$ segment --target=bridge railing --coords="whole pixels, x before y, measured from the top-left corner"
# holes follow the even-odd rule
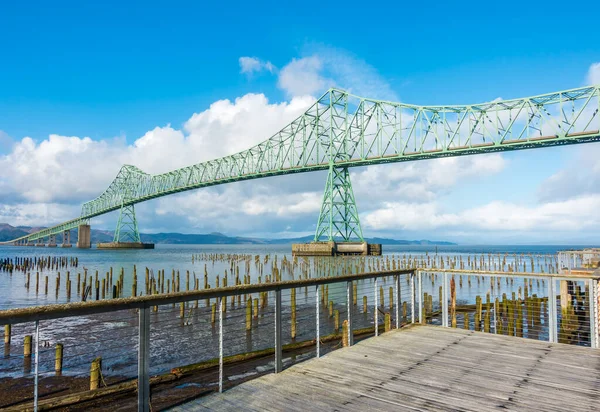
[[[425,323],[542,340],[598,347],[598,278],[593,276],[565,277],[560,275],[452,270],[408,269],[279,282],[266,277],[266,283],[225,287],[195,291],[0,311],[0,324],[11,325],[4,331],[10,340],[0,361],[0,408],[22,410],[83,404],[86,409],[107,408],[113,403],[139,410],[160,409],[215,391],[221,391],[233,385],[265,373],[278,372],[292,363],[303,360],[410,323]]]

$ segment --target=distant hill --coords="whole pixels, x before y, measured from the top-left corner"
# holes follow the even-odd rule
[[[272,239],[241,237],[233,237],[217,232],[206,234],[190,234],[172,233],[140,234],[142,242],[165,244],[281,244],[304,243],[312,241],[313,237],[309,236],[294,238]],[[6,241],[14,239],[42,229],[38,227],[35,228],[23,226],[14,227],[5,223],[0,223],[0,241]],[[379,243],[389,245],[453,245],[456,243],[441,241],[419,240],[401,240],[382,238],[365,238],[370,243]],[[93,243],[102,242],[109,242],[113,240],[114,232],[105,230],[92,229],[91,237]],[[62,236],[58,235],[57,242],[62,242]],[[72,239],[76,239],[76,234],[72,234]]]

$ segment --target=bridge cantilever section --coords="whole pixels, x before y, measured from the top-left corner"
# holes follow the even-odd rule
[[[94,217],[148,200],[176,193],[220,184],[286,174],[328,170],[331,176],[335,170],[344,170],[353,167],[445,157],[479,154],[600,141],[600,86],[591,86],[519,99],[501,100],[471,105],[423,106],[363,98],[338,89],[330,89],[300,116],[267,140],[247,150],[228,156],[200,163],[162,174],[150,175],[133,166],[123,166],[115,179],[99,197],[84,204],[80,218],[11,241],[33,241],[78,226],[76,222],[87,222]],[[331,241],[336,235],[348,240],[348,232],[362,237],[353,196],[340,196],[352,198],[352,204],[325,208],[329,196],[330,205],[338,204],[332,199],[340,189],[351,191],[348,173],[338,173],[334,176],[345,176],[339,183],[326,191],[322,212],[337,216],[319,220],[330,224],[329,230],[317,229],[315,240],[326,234]],[[348,226],[348,216],[353,216],[352,227]]]

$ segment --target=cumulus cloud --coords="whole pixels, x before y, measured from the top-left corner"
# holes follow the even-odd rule
[[[487,155],[435,159],[391,165],[370,166],[352,174],[353,187],[357,196],[368,198],[370,203],[392,199],[417,202],[432,201],[444,193],[451,191],[453,187],[463,179],[475,179],[498,173],[505,169],[508,163],[501,154],[489,154]],[[378,190],[373,190],[374,186]]]
[[[589,85],[600,85],[600,62],[596,62],[598,63],[593,63],[590,67],[587,74],[586,83]]]
[[[322,73],[323,63],[321,59],[317,56],[311,56],[299,59],[294,59],[289,63],[283,67],[279,75],[278,86],[289,95],[312,95],[323,92],[329,88],[335,86],[333,80],[325,78]]]
[[[249,57],[245,56],[239,58],[240,73],[250,75],[265,70],[271,73],[276,72],[276,67],[269,61],[263,61],[256,57]]]
[[[353,93],[367,97],[392,100],[397,100],[398,96],[394,93],[389,84],[379,73],[376,69],[364,61],[353,56],[345,51],[330,47],[320,45],[308,47],[305,57],[293,59],[279,71],[278,86],[290,96],[305,95],[320,95],[330,88],[335,87],[341,88]]]
[[[365,227],[377,230],[387,229],[404,230],[419,230],[456,229],[469,231],[514,232],[520,233],[539,232],[565,232],[576,233],[583,229],[596,230],[600,229],[600,216],[596,213],[600,203],[600,195],[588,195],[572,199],[547,203],[531,206],[525,206],[513,203],[501,201],[494,201],[456,213],[444,212],[438,203],[433,202],[421,203],[385,202],[382,208],[366,214],[363,219]]]

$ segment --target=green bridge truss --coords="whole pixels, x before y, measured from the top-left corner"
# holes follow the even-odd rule
[[[348,171],[349,167],[526,149],[600,141],[600,86],[592,86],[519,99],[494,101],[480,104],[447,106],[422,106],[363,98],[337,89],[330,89],[299,117],[267,140],[242,152],[157,175],[150,175],[132,165],[123,166],[115,179],[99,197],[83,204],[80,218],[10,241],[15,242],[30,242],[72,229],[96,216],[117,210],[122,210],[114,240],[139,239],[133,204],[180,192],[226,183],[294,173],[328,170],[324,199],[314,239],[363,238]]]

